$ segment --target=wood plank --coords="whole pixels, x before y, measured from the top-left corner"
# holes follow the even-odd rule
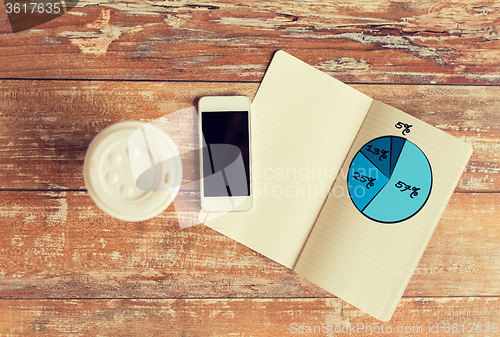
[[[0,192],[0,298],[180,298],[267,297],[329,297],[333,296],[293,272],[246,247],[202,225],[184,229],[179,228],[175,206],[151,220],[137,223],[125,222],[113,219],[98,209],[86,192]],[[498,263],[500,256],[500,229],[498,225],[500,210],[500,193],[459,193],[454,195],[405,293],[408,297],[435,296],[500,296],[500,267]],[[191,192],[179,199],[187,202],[195,197]]]
[[[113,219],[100,211],[85,192],[1,192],[0,262],[0,298],[67,298],[75,297],[79,298],[178,297],[253,297],[261,295],[272,296],[289,292],[311,297],[318,291],[318,287],[309,288],[311,283],[296,277],[295,273],[222,235],[204,226],[180,229],[176,217],[174,205],[161,215],[151,220],[137,223],[125,222]],[[325,296],[329,296],[326,292],[320,291]]]
[[[77,8],[57,19],[30,30],[0,35],[0,78],[160,79],[226,81],[244,80],[260,81],[272,54],[279,49],[284,49],[344,81],[359,82],[408,83],[468,83],[499,84],[499,48],[497,24],[500,8],[489,1],[425,1],[400,3],[387,0],[370,1],[302,2],[276,1],[271,3],[255,1],[226,1],[194,3],[184,2],[146,2],[142,0],[121,0],[117,1],[80,1]],[[9,23],[0,17],[0,31],[9,31]]]
[[[443,336],[496,335],[483,332],[488,328],[493,332],[492,323],[498,323],[500,298],[488,298],[460,297],[456,298],[411,298],[403,299],[390,322],[380,322],[337,299],[322,298],[318,299],[175,299],[161,300],[157,299],[55,300],[1,300],[0,305],[0,335],[5,336],[71,335],[76,336],[102,335],[153,336],[294,336],[298,335],[319,336],[334,336],[339,335],[366,336],[372,334],[388,336],[416,336],[423,335]],[[452,333],[451,327],[458,329],[459,333]]]
[[[86,149],[95,135],[107,126],[123,120],[137,120],[150,121],[170,113],[193,105],[197,96],[238,93],[252,97],[257,85],[237,84],[205,83],[201,85],[194,83],[147,83],[121,82],[109,82],[48,81],[4,81],[2,88],[0,110],[1,114],[0,119],[7,127],[1,129],[0,140],[2,155],[0,161],[1,170],[0,174],[1,188],[13,189],[32,188],[44,189],[56,188],[85,189],[82,167]],[[183,178],[185,182],[198,177],[197,171],[186,171]],[[194,128],[179,121],[179,128]],[[194,139],[186,139],[186,143],[192,143]],[[181,152],[185,144],[178,144]],[[191,165],[192,169],[198,165]]]
[[[139,120],[150,121],[170,113],[193,105],[197,96],[221,94],[243,94],[253,98],[259,84],[242,83],[103,82],[89,81],[0,81],[0,123],[5,126],[0,131],[0,189],[84,189],[82,167],[86,149],[94,136],[108,125],[124,120]],[[500,120],[496,118],[500,94],[499,87],[374,85],[352,85],[357,89],[374,98],[394,106],[428,123],[467,141],[474,146],[474,153],[460,182],[457,191],[500,191],[500,180],[496,179],[500,171],[500,160],[497,154],[500,141]],[[197,179],[199,175],[195,168],[184,172],[185,182]],[[182,150],[194,139],[186,139],[184,144],[177,144]],[[178,128],[189,128],[185,123]]]

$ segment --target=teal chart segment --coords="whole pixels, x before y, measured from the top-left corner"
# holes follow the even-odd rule
[[[408,219],[420,211],[428,200],[432,187],[432,172],[430,164],[427,158],[420,148],[410,141],[404,138],[396,136],[384,136],[372,140],[364,145],[356,154],[349,167],[348,184],[349,195],[356,208],[365,216],[375,221],[383,223],[397,223]]]

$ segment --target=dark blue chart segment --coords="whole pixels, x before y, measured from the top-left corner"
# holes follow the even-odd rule
[[[429,197],[432,186],[432,171],[428,160],[424,153],[413,143],[403,138],[394,136],[385,136],[373,140],[364,145],[355,156],[350,165],[348,180],[348,188],[351,199],[358,210],[367,217],[373,220],[384,223],[396,223],[410,218],[422,209]],[[380,149],[378,155],[382,154],[381,148],[388,152],[388,158],[380,161],[374,160],[374,156],[366,155],[367,150],[370,154],[376,148]],[[363,175],[359,172],[368,172],[365,176],[365,180],[369,181],[376,176],[379,184],[375,184],[377,180],[373,181],[373,186],[363,185],[360,178]]]
[[[360,151],[365,157],[369,160],[388,178],[390,177],[391,169],[390,165],[391,163],[390,159],[391,151],[391,137],[382,137],[373,140],[362,147]]]
[[[372,162],[361,153],[359,153],[352,162],[349,172],[349,176],[351,179],[349,185],[349,193],[353,202],[359,210],[363,210],[368,204],[386,184],[390,180],[378,168],[374,166]]]
[[[403,147],[406,140],[406,139],[399,137],[390,137],[391,139],[391,150],[390,169],[391,175],[394,170],[395,166],[395,165],[399,157]]]

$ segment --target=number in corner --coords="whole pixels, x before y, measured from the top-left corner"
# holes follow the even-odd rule
[[[62,3],[53,3],[49,2],[45,3],[39,2],[41,3],[36,3],[30,2],[28,7],[26,3],[20,4],[22,3],[14,3],[6,2],[5,5],[7,14],[45,14],[43,13],[50,14],[61,14],[62,12],[61,8]]]

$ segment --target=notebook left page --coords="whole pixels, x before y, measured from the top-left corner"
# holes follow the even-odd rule
[[[232,212],[215,218],[209,215],[206,225],[288,267],[294,265],[345,158],[372,103],[372,99],[283,51],[279,51],[274,56],[252,104],[251,127],[253,173],[253,208],[246,212]]]

